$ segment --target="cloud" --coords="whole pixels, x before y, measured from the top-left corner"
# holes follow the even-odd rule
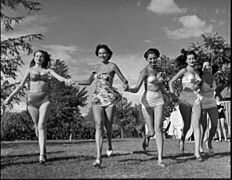
[[[151,0],[150,4],[147,8],[148,10],[158,14],[175,14],[182,13],[186,12],[186,10],[184,7],[183,9],[179,8],[177,4],[173,1],[175,0]]]
[[[144,42],[149,44],[153,43],[153,41],[148,39],[147,38]]]
[[[195,15],[191,15],[187,16],[184,16],[179,18],[178,20],[182,25],[182,27],[178,29],[174,30],[171,30],[166,27],[164,28],[168,37],[172,39],[181,39],[193,37],[198,37],[205,33],[211,33],[213,29],[213,25],[211,24],[207,25],[205,21],[203,21],[200,19]]]
[[[20,21],[19,24],[17,24],[13,23],[12,25],[14,29],[13,31],[5,32],[4,33],[4,28],[2,28],[2,23],[1,26],[1,37],[2,39],[15,38],[22,36],[24,36],[30,34],[44,34],[48,31],[48,27],[47,29],[46,24],[53,22],[54,22],[58,19],[50,17],[49,18],[41,15],[34,15],[32,16],[28,16],[23,19],[23,21]]]
[[[54,45],[41,45],[41,47],[45,49],[52,55],[51,58],[54,59],[59,59],[67,62],[71,62],[75,63],[76,62],[74,58],[71,56],[75,53],[82,50],[77,47],[78,46],[71,45],[67,46],[61,45],[52,44]]]

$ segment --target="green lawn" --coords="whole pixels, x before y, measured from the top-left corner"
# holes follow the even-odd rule
[[[157,166],[157,153],[155,140],[152,140],[146,154],[142,149],[142,138],[135,138],[133,139],[117,139],[113,140],[113,147],[115,154],[111,157],[107,159],[106,154],[107,144],[104,140],[103,153],[104,155],[101,169],[92,167],[92,164],[95,159],[96,151],[94,141],[76,141],[72,142],[62,141],[48,141],[47,150],[48,161],[44,166],[38,163],[39,154],[38,147],[38,143],[34,141],[6,142],[1,142],[1,179],[11,178],[14,179],[30,179],[69,178],[74,178],[78,179],[89,178],[173,178],[231,178],[231,159],[230,142],[214,142],[213,145],[216,153],[212,156],[205,155],[203,162],[197,162],[193,157],[194,142],[186,142],[185,150],[185,154],[181,155],[178,151],[178,140],[169,139],[165,139],[164,150],[164,161],[168,166],[164,168]]]

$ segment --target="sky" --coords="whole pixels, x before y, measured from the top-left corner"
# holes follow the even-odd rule
[[[42,49],[48,51],[53,59],[59,59],[65,61],[69,68],[70,74],[73,80],[83,80],[88,78],[92,67],[100,62],[94,53],[97,44],[102,43],[107,44],[114,53],[110,61],[116,63],[125,77],[127,78],[131,86],[136,84],[140,71],[148,64],[143,57],[144,52],[149,48],[158,48],[161,54],[173,58],[179,56],[181,48],[186,48],[193,42],[202,42],[201,34],[210,35],[214,35],[217,31],[230,45],[231,31],[230,27],[231,15],[231,0],[128,0],[37,0],[41,4],[42,10],[29,13],[21,7],[14,11],[3,9],[4,14],[16,16],[23,16],[26,18],[19,24],[14,24],[14,31],[6,33],[1,27],[1,39],[35,33],[39,33],[45,35],[43,40],[36,40],[31,43],[34,50]],[[139,103],[144,90],[142,86],[138,93],[134,94],[127,92],[123,92],[122,83],[116,76],[113,86],[134,104]],[[23,79],[23,73],[29,65],[32,55],[28,55],[22,54],[25,65],[20,70],[19,79]],[[94,82],[87,89],[89,94],[88,105],[80,110],[83,114],[87,113],[89,108],[91,97],[94,87]],[[26,107],[25,101],[14,108],[21,109]]]

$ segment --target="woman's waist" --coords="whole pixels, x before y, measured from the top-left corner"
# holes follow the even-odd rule
[[[182,85],[184,90],[185,88],[190,89],[194,91],[194,90],[199,89],[199,85],[191,83],[183,83]]]
[[[152,91],[159,92],[160,90],[160,86],[158,85],[150,84],[149,83],[145,89],[147,91]]]
[[[155,98],[159,98],[163,97],[163,95],[160,90],[156,91],[147,90],[145,91],[144,92],[143,96],[147,96]]]
[[[96,89],[110,89],[114,90],[115,89],[112,85],[108,84],[97,84],[95,88]]]
[[[48,91],[40,91],[36,90],[38,91],[28,91],[28,93],[26,94],[31,95],[35,95],[48,94]]]
[[[214,91],[200,91],[200,94],[204,97],[210,97],[215,98],[214,95]]]

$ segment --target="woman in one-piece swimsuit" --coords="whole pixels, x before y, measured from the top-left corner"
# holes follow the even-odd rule
[[[110,59],[113,53],[107,45],[103,44],[97,45],[95,53],[97,57],[101,59],[101,64],[96,65],[93,70],[88,80],[74,81],[79,85],[90,85],[95,79],[96,87],[92,97],[92,109],[95,122],[95,127],[96,129],[95,136],[97,151],[97,155],[96,159],[93,164],[94,167],[100,167],[102,162],[102,156],[103,136],[104,126],[106,131],[108,142],[108,148],[107,153],[106,151],[107,156],[112,156],[113,150],[111,141],[112,131],[112,125],[116,104],[118,100],[120,100],[121,96],[112,86],[115,73],[120,78],[123,83],[123,86],[127,86],[127,81],[121,72],[118,66],[114,63],[109,62]]]

